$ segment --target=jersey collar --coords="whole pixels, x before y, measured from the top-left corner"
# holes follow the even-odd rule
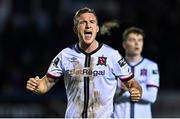
[[[128,61],[127,64],[132,67],[136,67],[138,65],[143,62],[144,58],[142,58],[139,62],[133,65],[131,65]]]
[[[93,51],[89,53],[87,53],[82,49],[80,47],[78,44],[78,42],[76,45],[78,50],[84,54],[87,55],[91,55],[95,53],[102,47],[103,43],[99,42],[98,43],[98,47]]]

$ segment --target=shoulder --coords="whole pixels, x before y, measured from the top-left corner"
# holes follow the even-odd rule
[[[144,58],[144,61],[149,64],[152,64],[156,65],[158,64],[154,61],[150,59],[146,58]]]
[[[71,45],[63,49],[61,52],[65,52],[75,50],[76,46],[76,44],[72,44],[74,45]]]
[[[59,52],[57,55],[57,56],[61,56],[67,54],[72,54],[75,50],[76,52],[76,47],[75,49],[76,45],[74,44],[72,45],[71,45],[67,47],[66,47],[60,51]]]
[[[61,53],[66,53],[71,52],[76,50],[76,44],[72,44],[74,45],[71,45],[67,47],[66,47],[59,52],[59,53],[63,54]]]
[[[151,68],[155,68],[156,67],[157,69],[158,65],[155,61],[154,61],[150,59],[146,58],[144,58],[144,62],[147,66]]]
[[[146,58],[144,59],[146,62],[146,66],[150,71],[150,73],[154,75],[159,76],[159,71],[158,64],[156,62]]]
[[[101,51],[105,53],[108,57],[110,57],[111,60],[114,61],[120,60],[122,57],[122,56],[119,52],[119,51],[115,49],[108,45],[104,44],[103,43],[103,47],[102,45]]]
[[[104,50],[108,52],[109,53],[118,53],[118,50],[117,50],[106,44],[103,44],[103,48],[102,46],[103,50]]]

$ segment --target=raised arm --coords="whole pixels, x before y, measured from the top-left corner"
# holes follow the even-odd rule
[[[49,91],[54,85],[56,83],[55,80],[49,77],[48,77],[45,75],[44,77],[40,78],[37,76],[34,78],[29,78],[29,80],[27,82],[26,89],[35,93],[42,94],[43,94]]]

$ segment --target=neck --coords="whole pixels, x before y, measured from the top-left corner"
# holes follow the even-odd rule
[[[99,44],[98,43],[95,39],[91,44],[86,44],[81,42],[80,44],[79,42],[79,47],[87,53],[90,53],[96,49],[97,49]]]
[[[137,63],[142,60],[142,56],[140,55],[134,56],[130,56],[126,55],[126,59],[129,63],[134,62],[132,63]]]

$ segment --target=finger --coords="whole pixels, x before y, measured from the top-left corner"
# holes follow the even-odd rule
[[[131,96],[131,101],[135,101],[136,102],[140,100],[141,98],[141,96]]]
[[[135,102],[139,102],[140,100],[140,98],[131,98],[131,101]]]
[[[139,102],[140,98],[135,98],[137,99],[131,99],[131,101],[135,102]]]
[[[140,100],[141,98],[141,96],[131,96],[131,100]]]
[[[131,96],[137,97],[141,97],[141,94],[139,93],[131,93]]]
[[[38,75],[37,77],[36,75],[35,80],[37,82],[38,86],[39,84],[40,79]]]
[[[142,97],[138,96],[131,96],[131,99],[140,99]]]
[[[27,81],[27,84],[37,87],[38,86],[38,82],[36,81],[34,80],[36,79],[31,79]]]
[[[38,85],[30,84],[32,83],[27,83],[26,87],[28,88],[37,89]]]
[[[138,102],[141,98],[141,93],[137,90],[133,90],[131,93],[131,101],[136,102]]]
[[[130,91],[131,95],[141,95],[140,91],[136,89],[131,89]]]
[[[135,88],[131,88],[130,91],[130,92],[134,92],[139,91],[139,90]]]
[[[30,91],[34,91],[36,89],[35,86],[33,86],[29,84],[27,84],[26,89]]]

